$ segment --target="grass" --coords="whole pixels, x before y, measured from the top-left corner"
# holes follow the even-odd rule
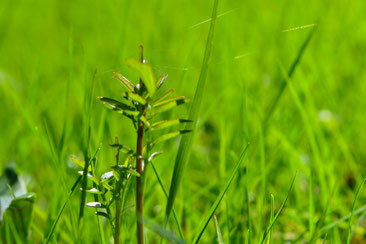
[[[138,45],[143,44],[145,57],[153,67],[156,75],[169,74],[163,91],[175,88],[175,92],[193,100],[191,104],[159,115],[158,120],[192,117],[197,123],[194,133],[158,145],[157,150],[163,152],[146,171],[144,206],[145,243],[156,243],[162,240],[207,243],[261,243],[266,232],[264,243],[302,242],[331,243],[364,242],[365,190],[358,188],[366,175],[364,142],[366,135],[363,129],[366,122],[364,114],[366,90],[364,60],[366,53],[365,2],[277,1],[252,2],[220,1],[217,5],[217,13],[212,16],[215,0],[190,1],[65,1],[61,4],[51,1],[36,0],[32,2],[3,0],[0,5],[0,174],[13,162],[28,191],[37,194],[28,242],[90,243],[108,241],[114,232],[105,222],[103,216],[95,216],[95,211],[80,204],[82,198],[82,181],[71,162],[71,154],[85,161],[103,144],[97,156],[96,175],[100,175],[115,164],[114,149],[109,147],[117,135],[123,144],[135,149],[136,137],[133,125],[119,116],[105,110],[97,100],[96,96],[120,97],[121,87],[112,77],[114,72],[121,73],[132,81],[138,81],[138,74],[128,69],[124,59],[131,57],[138,60]],[[120,232],[121,243],[136,243],[135,179],[132,179],[125,196]],[[219,204],[215,205],[241,155],[242,149],[250,141],[250,148]],[[16,232],[10,224],[5,236]],[[95,197],[87,194],[86,202],[93,202]],[[179,153],[184,144],[190,153]],[[164,135],[167,131],[159,130],[153,136]],[[296,171],[297,175],[290,194],[289,190]],[[79,183],[70,194],[71,188],[78,179]],[[77,221],[83,208],[82,220]],[[10,194],[6,183],[4,191]],[[214,33],[209,29],[214,23]],[[10,184],[16,196],[16,188]],[[281,206],[288,195],[286,205]]]

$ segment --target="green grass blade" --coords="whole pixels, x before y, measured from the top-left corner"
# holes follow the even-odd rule
[[[209,62],[211,54],[214,34],[218,4],[218,0],[215,0],[212,12],[212,18],[206,44],[205,52],[199,78],[197,85],[193,103],[192,103],[189,114],[189,119],[193,121],[192,125],[187,125],[186,129],[190,130],[193,129],[193,132],[183,136],[179,147],[175,163],[170,187],[169,196],[167,203],[165,217],[165,221],[164,226],[166,226],[171,212],[173,207],[174,202],[181,180],[183,173],[184,168],[184,164],[189,160],[190,152],[192,147],[192,143],[194,135],[194,129],[197,123],[202,101],[204,89],[207,77],[208,71]]]
[[[249,167],[247,164],[245,175],[245,197],[247,208],[246,207],[247,217],[247,225],[248,233],[247,238],[248,242],[246,243],[251,244],[252,242],[252,226],[251,213],[249,191],[248,174],[249,176]]]
[[[50,242],[52,236],[56,226],[67,204],[76,188],[80,181],[81,181],[82,177],[83,176],[79,176],[72,187],[68,195],[68,196],[65,201],[58,213],[55,220],[54,221],[50,230],[44,242],[46,244]]]
[[[150,220],[146,218],[143,218],[144,226],[149,229],[150,229],[158,234],[163,237],[170,241],[171,243],[175,243],[184,244],[184,242],[183,241],[178,239],[175,234],[171,232],[166,230],[166,229]],[[141,222],[141,216],[137,217],[139,218]]]
[[[274,212],[275,202],[273,194],[271,194],[271,207],[270,220],[270,224],[273,220],[274,216]],[[270,244],[272,235],[272,229],[271,229],[268,234],[267,244]]]
[[[296,69],[296,68],[300,62],[303,55],[306,49],[312,38],[313,34],[316,29],[317,28],[313,28],[309,33],[307,37],[300,48],[295,59],[292,64],[288,72],[288,77],[292,77]],[[264,130],[265,131],[269,120],[275,110],[282,95],[286,88],[287,84],[286,80],[282,80],[279,90],[273,101],[270,106],[268,111],[265,117],[263,122]]]
[[[280,208],[277,212],[273,219],[269,225],[267,229],[263,235],[262,240],[261,239],[260,243],[263,243],[265,240],[267,236],[271,230],[273,226],[277,220],[283,209],[288,199],[290,193],[293,187],[297,174],[298,173],[296,173],[292,181],[288,192],[285,199]]]
[[[219,225],[216,215],[214,215],[215,226],[218,238],[218,243],[220,244],[224,244],[223,239]]]
[[[82,176],[79,176],[73,185],[64,203],[60,209],[58,213],[46,238],[44,242],[46,244],[50,242],[52,236],[56,226],[64,210],[72,195],[82,178]],[[91,163],[92,159],[96,156],[100,149],[100,146],[96,151],[91,159],[89,160],[88,165]],[[88,167],[87,165],[86,167]]]
[[[323,227],[320,231],[320,235],[321,235],[329,231],[340,224],[341,223],[348,220],[351,216],[351,213],[349,213],[349,214],[327,225]],[[354,216],[366,212],[366,205],[365,205],[354,211]]]
[[[150,161],[150,163],[152,167],[156,177],[167,199],[168,199],[168,193],[166,189],[158,172],[153,161]],[[172,211],[174,220],[176,224],[180,238],[184,241],[184,236],[182,231],[181,226],[176,215],[176,213],[174,207],[173,207]]]
[[[193,243],[198,243],[209,222],[214,214],[216,210],[231,184],[243,160],[249,145],[250,144],[247,144],[234,168],[234,169],[223,190],[218,197],[214,203],[198,229],[198,231],[194,239],[193,238]]]
[[[360,184],[355,195],[354,200],[352,205],[351,214],[349,220],[348,227],[347,244],[349,244],[351,242],[353,226],[352,222],[353,222],[354,215],[356,202],[357,202],[360,191],[366,180],[366,177],[365,177]]]

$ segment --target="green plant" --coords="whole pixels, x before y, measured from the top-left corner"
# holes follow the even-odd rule
[[[74,162],[82,167],[87,168],[88,174],[82,171],[79,172],[90,179],[93,183],[93,187],[84,191],[95,195],[95,201],[86,203],[86,206],[97,208],[96,214],[104,217],[108,219],[111,225],[113,231],[115,244],[120,242],[120,228],[122,213],[126,195],[126,190],[132,175],[136,176],[136,203],[137,237],[138,243],[144,243],[143,220],[144,191],[145,179],[145,171],[148,164],[154,157],[160,154],[160,152],[153,152],[153,148],[157,144],[185,133],[190,132],[189,130],[178,130],[156,137],[151,133],[158,130],[164,129],[191,121],[184,119],[175,119],[171,120],[155,121],[155,116],[161,113],[174,108],[179,105],[189,102],[184,96],[169,96],[173,93],[174,89],[159,94],[158,91],[162,86],[168,75],[163,75],[157,78],[154,73],[152,66],[147,63],[143,58],[143,48],[141,44],[140,49],[140,60],[130,59],[126,59],[129,68],[137,72],[140,78],[138,83],[134,86],[127,78],[116,72],[114,78],[118,79],[128,91],[122,93],[122,101],[117,100],[105,97],[98,97],[106,107],[130,119],[135,127],[137,139],[136,150],[121,144],[117,136],[115,141],[111,146],[115,148],[115,165],[111,166],[112,170],[105,173],[99,178],[96,174],[95,169],[96,159],[91,165],[86,167],[84,162],[73,158]],[[120,153],[127,156],[121,164]],[[109,201],[107,196],[109,193],[112,196]],[[115,211],[114,216],[112,212],[113,207]],[[105,209],[105,211],[99,211],[99,209]]]

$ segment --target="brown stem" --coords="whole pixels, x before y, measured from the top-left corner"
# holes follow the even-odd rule
[[[136,208],[137,230],[137,243],[140,244],[144,244],[144,240],[143,219],[143,211],[144,193],[143,170],[143,158],[142,160],[143,152],[143,141],[144,127],[144,123],[140,120],[138,126],[137,145],[136,149],[138,157],[136,159],[136,169],[137,171],[140,175],[140,177],[137,177],[136,182]],[[143,49],[141,44],[140,47],[140,62],[143,62]],[[142,82],[140,78],[140,83],[142,89]]]
[[[143,165],[142,167],[143,162],[142,158],[143,140],[143,131],[144,125],[141,121],[138,129],[137,148],[137,153],[138,157],[136,161],[136,169],[137,171],[140,175],[140,177],[137,177],[136,182],[136,202],[137,224],[137,236],[138,244],[143,244],[144,242],[143,225],[143,206],[144,194],[143,171]]]

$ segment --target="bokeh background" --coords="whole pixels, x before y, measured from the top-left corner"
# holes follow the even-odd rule
[[[257,241],[269,221],[270,194],[274,194],[276,210],[285,198],[293,176],[298,173],[289,201],[274,228],[273,241],[279,243],[297,238],[306,239],[309,227],[309,167],[314,166],[315,222],[328,205],[325,226],[350,213],[357,186],[365,175],[366,107],[365,57],[366,53],[366,1],[330,1],[239,1],[220,1],[212,52],[197,134],[194,140],[192,158],[186,165],[182,186],[175,204],[188,239],[194,235],[197,227],[224,185],[244,146],[251,142],[244,164],[216,214],[226,243],[230,239],[232,243],[243,243],[249,234]],[[76,169],[70,162],[70,155],[82,156],[87,130],[87,116],[91,117],[91,151],[102,145],[98,158],[100,172],[106,171],[113,162],[113,150],[108,146],[117,134],[123,143],[132,147],[135,143],[134,129],[128,120],[104,109],[97,100],[97,96],[118,97],[124,89],[112,77],[114,72],[122,73],[136,84],[138,77],[126,67],[124,58],[138,56],[138,46],[143,43],[145,56],[158,75],[169,74],[165,89],[176,88],[176,94],[193,98],[204,54],[213,1],[126,1],[122,0],[82,1],[0,0],[0,173],[12,163],[26,183],[28,191],[37,193],[37,197],[32,236],[34,242],[39,241],[47,230],[77,176]],[[150,169],[145,201],[146,216],[162,226],[166,200]],[[56,230],[60,244],[73,242],[77,231],[74,227],[78,209],[79,193],[75,193]],[[169,187],[179,140],[160,146],[165,154],[155,161],[165,185]],[[290,81],[291,91],[287,85],[267,124],[263,122],[284,81],[282,69],[289,70],[310,31],[313,35]],[[134,221],[133,192],[131,192],[127,210],[124,214],[123,237],[127,244],[134,242]],[[82,235],[86,243],[98,243],[98,234],[93,210],[86,209],[87,219]],[[347,232],[347,223],[343,222],[326,231],[328,239],[335,243],[344,243]],[[211,222],[201,241],[208,244],[216,241],[215,225]],[[188,106],[181,106],[177,112],[164,114],[164,118],[187,116]],[[364,222],[360,221],[354,239],[363,242]],[[366,195],[362,190],[357,208],[363,206]],[[153,244],[159,237],[151,231],[146,231]],[[86,104],[90,96],[95,98],[90,110]],[[249,198],[244,194],[247,187]]]

